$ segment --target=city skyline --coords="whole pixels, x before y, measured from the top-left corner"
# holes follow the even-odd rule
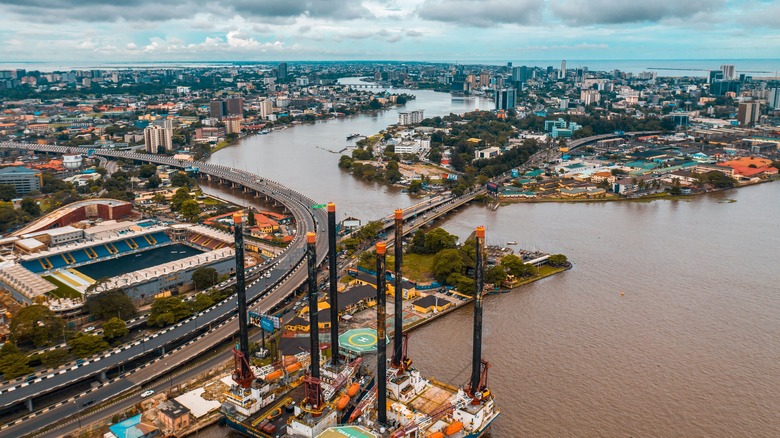
[[[266,0],[256,1],[235,0],[203,4],[188,0],[174,0],[163,7],[148,0],[126,1],[119,5],[101,0],[80,1],[62,0],[4,0],[0,6],[0,58],[7,62],[58,62],[79,60],[83,62],[188,61],[352,60],[467,61],[480,62],[527,59],[700,59],[771,58],[780,46],[780,34],[770,25],[780,17],[780,6],[770,1],[655,1],[640,5],[612,0],[528,0],[506,1],[379,0],[350,3],[327,0],[284,4]]]

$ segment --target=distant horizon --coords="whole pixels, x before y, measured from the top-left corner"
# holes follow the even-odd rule
[[[169,0],[163,7],[155,0],[92,1],[63,0],[11,0],[0,2],[0,59],[21,63],[43,62],[78,63],[173,62],[201,62],[205,59],[230,61],[240,59],[347,61],[368,61],[378,58],[410,62],[503,63],[502,59],[603,61],[608,60],[677,60],[684,59],[709,60],[734,59],[763,59],[766,54],[777,53],[780,42],[775,23],[780,22],[780,2],[761,0],[656,0],[637,3],[618,0],[383,0],[280,2],[276,0],[223,0],[218,3],[204,3],[193,0]]]
[[[557,69],[563,59],[482,60],[432,61],[408,60],[301,60],[165,60],[143,61],[90,61],[72,62],[50,61],[0,61],[0,69],[18,69],[35,70],[47,72],[86,69],[129,69],[136,68],[151,69],[156,67],[203,68],[216,68],[222,66],[249,66],[256,65],[273,67],[279,63],[300,64],[429,64],[482,66],[505,66],[509,61],[515,66],[524,65],[537,68],[552,66]],[[705,76],[707,71],[719,69],[722,64],[735,65],[738,72],[742,72],[758,78],[777,78],[780,71],[780,60],[773,58],[686,58],[582,59],[565,59],[568,69],[586,67],[592,71],[606,71],[619,70],[632,73],[638,73],[646,71],[654,72],[660,77]]]

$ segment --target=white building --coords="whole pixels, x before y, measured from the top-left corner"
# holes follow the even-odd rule
[[[159,148],[162,147],[167,151],[171,151],[173,148],[172,140],[173,134],[172,122],[169,120],[164,120],[162,125],[151,125],[144,129],[144,135],[145,151],[149,153],[158,153]]]
[[[405,112],[400,112],[398,115],[398,125],[407,125],[420,123],[424,117],[423,113],[425,112],[422,110],[415,110],[417,111]]]
[[[475,159],[486,159],[495,157],[500,155],[501,151],[499,147],[489,147],[484,149],[475,151]]]

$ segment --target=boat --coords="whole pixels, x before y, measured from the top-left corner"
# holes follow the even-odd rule
[[[518,242],[516,241],[509,241],[508,240],[507,245],[517,245]]]
[[[352,133],[346,137],[347,140],[351,140],[355,138],[361,137],[363,136],[359,133]]]
[[[271,131],[267,129],[265,129],[258,132],[262,135],[266,135],[270,133]]]

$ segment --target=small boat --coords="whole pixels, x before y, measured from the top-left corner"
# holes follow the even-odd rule
[[[358,133],[355,133],[351,134],[346,137],[348,141],[358,137],[361,137],[362,135]]]
[[[509,241],[508,240],[507,245],[517,245],[517,241]]]

